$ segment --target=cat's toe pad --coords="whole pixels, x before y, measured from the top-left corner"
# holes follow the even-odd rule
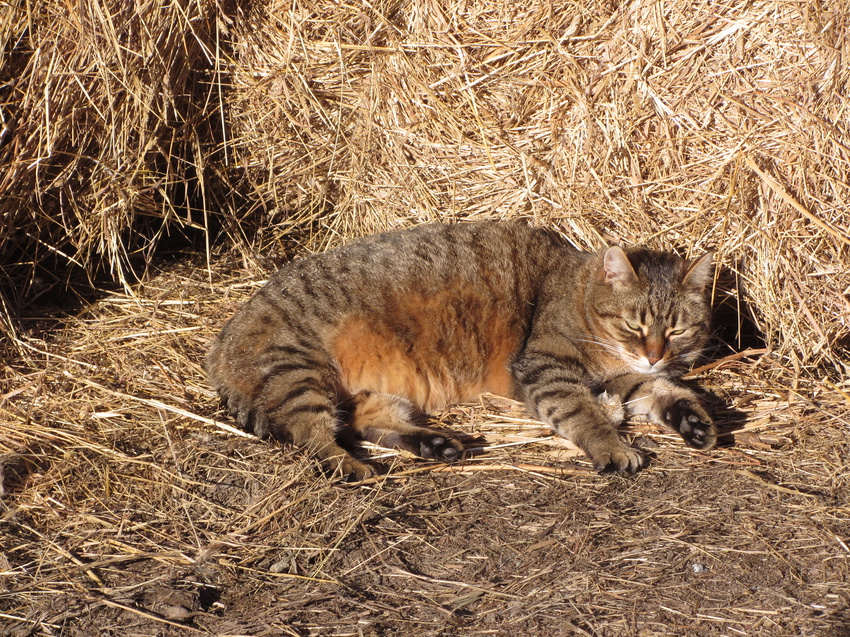
[[[423,458],[431,460],[435,460],[449,463],[458,461],[463,457],[464,447],[460,442],[446,435],[428,433],[421,436],[419,440],[419,450],[418,455]]]
[[[678,431],[687,444],[698,449],[708,449],[714,446],[716,442],[716,431],[711,419],[701,406],[694,402],[682,399],[672,404],[663,412],[665,424]]]

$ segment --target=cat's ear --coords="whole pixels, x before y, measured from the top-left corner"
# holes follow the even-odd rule
[[[709,284],[713,281],[714,275],[714,252],[709,252],[701,257],[690,262],[687,266],[683,280],[684,286],[703,292]]]
[[[603,261],[602,277],[605,283],[613,285],[629,285],[637,281],[637,276],[632,265],[623,249],[618,246],[612,246],[607,249],[604,254]]]

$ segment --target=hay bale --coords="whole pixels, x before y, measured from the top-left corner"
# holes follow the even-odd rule
[[[451,6],[424,0],[343,5],[322,0],[283,11],[274,3],[255,3],[233,22],[233,89],[228,95],[235,152],[251,186],[255,207],[267,210],[268,243],[302,223],[320,219],[325,230],[315,248],[344,237],[416,222],[465,218],[526,218],[559,225],[578,246],[595,248],[608,240],[676,247],[689,254],[715,248],[736,279],[729,290],[776,349],[799,365],[829,363],[841,372],[846,369],[850,313],[848,136],[845,114],[849,72],[841,60],[849,10],[837,0],[813,8],[791,3],[736,1],[719,6],[706,0],[664,5],[640,1],[614,8],[595,3],[469,2]]]
[[[38,279],[45,290],[72,270],[92,276],[103,269],[123,283],[135,279],[132,264],[147,257],[170,226],[192,226],[204,221],[196,207],[202,201],[197,185],[202,178],[211,135],[209,118],[217,105],[206,97],[211,88],[203,71],[213,66],[214,54],[210,32],[216,3],[211,0],[160,3],[110,0],[76,3],[15,1],[4,9],[0,38],[4,53],[0,67],[3,96],[0,114],[4,128],[0,150],[0,219],[0,282],[7,292],[5,318],[36,292]]]

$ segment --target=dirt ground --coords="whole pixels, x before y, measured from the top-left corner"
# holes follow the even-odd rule
[[[73,314],[28,318],[26,346],[4,359],[0,390],[0,440],[4,492],[0,505],[0,634],[14,636],[290,635],[294,636],[583,635],[599,636],[850,636],[850,442],[850,384],[787,368],[782,360],[758,349],[738,358],[720,349],[711,368],[696,374],[695,382],[712,393],[718,421],[726,433],[721,448],[705,453],[686,448],[675,435],[644,423],[631,423],[623,432],[653,456],[651,466],[632,478],[595,474],[580,455],[527,417],[515,403],[488,397],[437,416],[443,425],[479,438],[470,460],[450,468],[373,450],[388,472],[385,479],[357,486],[334,482],[317,472],[316,464],[292,449],[238,434],[219,408],[200,367],[208,343],[226,318],[259,284],[258,277],[229,263],[212,279],[200,263],[183,259],[128,293],[112,291]]]

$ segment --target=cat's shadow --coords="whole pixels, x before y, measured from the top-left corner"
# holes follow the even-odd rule
[[[717,448],[732,448],[738,446],[736,434],[743,434],[749,414],[732,405],[728,400],[709,390],[703,390],[701,394],[708,412],[712,415],[717,433]]]

